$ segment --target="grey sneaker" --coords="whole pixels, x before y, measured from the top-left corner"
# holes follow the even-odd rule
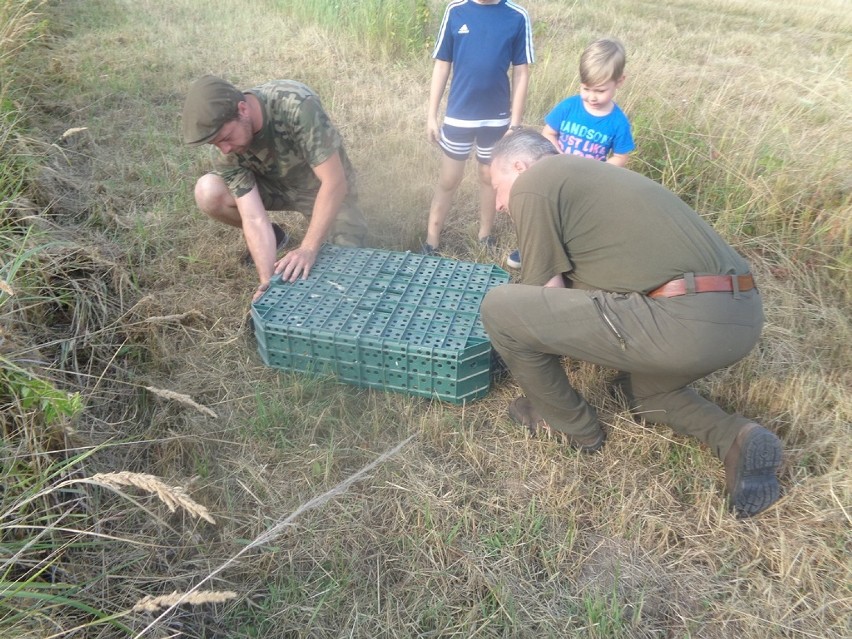
[[[421,245],[421,254],[429,256],[439,256],[439,254],[436,247],[433,247],[431,244],[423,242]]]
[[[485,251],[489,256],[496,256],[497,252],[497,244],[496,240],[493,236],[489,235],[478,239],[478,243],[481,249]]]
[[[783,456],[781,443],[778,437],[757,423],[749,423],[741,428],[734,442],[725,457],[724,462],[726,477],[726,485],[731,507],[737,518],[745,518],[754,516],[766,509],[778,500],[780,493],[777,471]]]
[[[521,395],[510,403],[508,411],[512,421],[526,428],[529,435],[534,437],[541,434],[546,438],[555,440],[560,443],[564,443],[585,453],[596,452],[601,449],[606,438],[605,432],[599,426],[597,435],[589,437],[580,437],[552,429],[544,420],[533,406],[531,401],[525,396]]]
[[[276,223],[271,224],[274,233],[276,246],[276,253],[285,247],[289,241],[289,235],[286,230]],[[246,250],[241,258],[241,263],[245,266],[250,267],[254,267],[254,262],[250,252]]]

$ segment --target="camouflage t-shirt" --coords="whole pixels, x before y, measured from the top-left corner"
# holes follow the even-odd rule
[[[272,199],[278,208],[310,213],[321,183],[312,169],[323,163],[338,151],[349,183],[349,198],[355,193],[353,168],[342,146],[341,136],[324,110],[317,95],[303,83],[287,80],[274,80],[246,91],[258,98],[263,114],[263,124],[245,153],[222,154],[215,149],[214,172],[221,176],[236,199],[245,195],[257,184],[265,201]]]

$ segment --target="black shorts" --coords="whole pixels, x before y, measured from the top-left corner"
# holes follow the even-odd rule
[[[439,145],[448,157],[457,160],[464,161],[468,159],[471,151],[475,148],[477,161],[482,164],[491,165],[491,152],[494,146],[505,134],[508,129],[508,125],[496,126],[486,126],[471,128],[443,124],[440,132]]]

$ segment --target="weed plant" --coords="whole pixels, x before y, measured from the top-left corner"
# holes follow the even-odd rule
[[[339,128],[359,174],[359,191],[376,246],[405,250],[419,246],[440,152],[426,144],[423,118],[432,63],[423,42],[434,36],[443,2],[283,2],[74,0],[48,4],[0,0],[1,32],[0,57],[0,191],[2,198],[0,289],[0,394],[3,437],[0,453],[0,636],[21,637],[539,637],[846,637],[849,630],[850,433],[849,164],[848,13],[842,0],[819,3],[690,0],[664,6],[625,0],[601,4],[529,0],[538,51],[526,120],[535,128],[555,102],[576,91],[576,56],[595,36],[618,35],[628,47],[628,82],[617,98],[633,121],[638,148],[629,166],[676,190],[749,258],[766,301],[767,322],[761,343],[747,359],[696,384],[699,391],[775,430],[784,440],[783,499],[755,520],[735,521],[724,506],[721,464],[704,448],[663,428],[642,428],[603,389],[611,371],[566,361],[571,383],[597,407],[610,437],[602,454],[589,458],[546,441],[525,439],[506,419],[506,405],[519,391],[509,377],[481,401],[462,407],[367,390],[265,368],[245,322],[254,275],[237,264],[245,245],[236,233],[203,219],[192,203],[192,181],[210,166],[206,152],[180,146],[178,123],[183,94],[193,78],[212,71],[245,88],[275,77],[293,77],[314,87]],[[451,257],[489,260],[476,250],[477,186],[472,174],[461,186],[443,246]],[[276,213],[298,239],[304,227],[300,215]],[[499,228],[501,247],[514,245],[513,230],[504,217]],[[415,436],[392,458],[381,454]]]

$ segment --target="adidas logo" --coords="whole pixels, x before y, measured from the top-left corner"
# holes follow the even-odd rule
[[[467,34],[470,32],[468,26],[465,24],[463,24],[458,31],[458,34]]]

